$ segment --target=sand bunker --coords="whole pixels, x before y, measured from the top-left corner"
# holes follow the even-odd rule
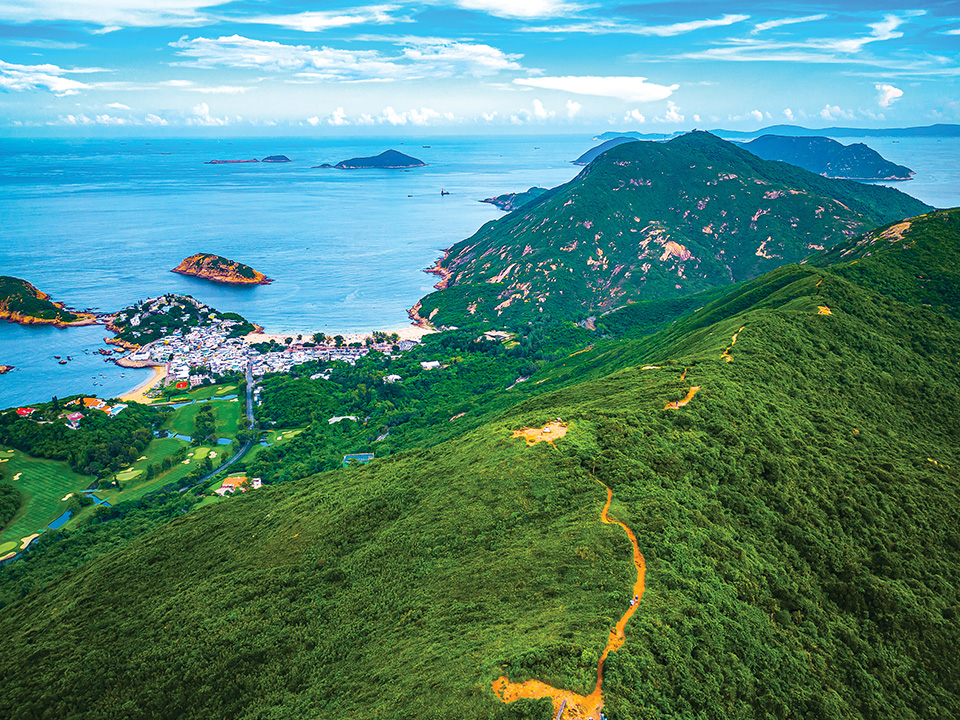
[[[21,539],[21,550],[26,549],[35,539],[39,537],[39,533],[35,533]]]
[[[698,391],[701,389],[701,386],[692,386],[685,397],[678,401],[673,401],[666,404],[664,409],[677,409],[684,406],[690,402]]]
[[[558,419],[541,427],[529,428],[524,428],[513,432],[511,437],[524,437],[528,446],[534,445],[542,441],[551,442],[566,435],[568,427],[567,424],[562,422]]]
[[[69,493],[62,498],[61,497],[61,502],[67,501],[70,498],[75,494],[71,492],[72,493]]]
[[[616,524],[624,529],[633,547],[633,561],[637,571],[637,579],[634,585],[630,606],[610,633],[607,645],[598,663],[596,684],[590,695],[584,696],[566,690],[555,688],[537,680],[531,680],[521,683],[511,683],[505,675],[492,682],[492,690],[503,702],[510,703],[522,698],[541,698],[548,697],[552,699],[554,716],[559,720],[600,720],[600,712],[603,707],[602,684],[604,663],[610,652],[616,652],[625,642],[625,626],[638,607],[645,589],[645,560],[640,552],[635,536],[626,524],[609,518],[608,512],[612,499],[612,490],[604,484],[607,494],[607,500],[601,512],[601,522],[608,524]]]
[[[14,475],[13,480],[15,481],[19,480],[23,473],[22,472],[18,472],[18,473]]]

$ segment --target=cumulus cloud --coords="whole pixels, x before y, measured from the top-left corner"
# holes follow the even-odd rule
[[[679,85],[666,86],[647,82],[647,78],[636,76],[562,76],[560,77],[534,77],[513,79],[515,84],[546,89],[559,90],[576,94],[617,98],[630,102],[650,102],[665,99],[678,89]]]
[[[832,106],[828,104],[818,113],[823,120],[854,119],[855,115],[852,111],[846,111],[838,106]]]
[[[889,84],[883,83],[878,83],[874,86],[878,92],[878,102],[879,106],[884,108],[888,107],[899,98],[903,96],[903,91]]]
[[[167,120],[157,115],[153,114],[148,114],[144,119],[147,124],[155,126],[166,126],[169,124]]]
[[[747,114],[752,119],[760,123],[764,118],[763,113],[758,110],[754,110]]]
[[[131,123],[129,119],[104,114],[95,116],[95,122],[100,125],[119,126],[127,125]]]
[[[202,102],[193,108],[193,116],[188,118],[185,122],[189,125],[204,126],[226,126],[229,122],[226,117],[221,118],[210,115],[210,108],[206,102]]]
[[[22,65],[5,62],[0,59],[0,89],[10,91],[23,91],[45,89],[60,97],[77,94],[82,90],[90,89],[90,85],[63,76],[67,74],[97,72],[97,68],[73,69],[64,69],[52,64],[30,65]]]
[[[481,113],[481,117],[487,122],[493,122],[497,118],[499,114],[496,110],[492,112],[485,112]]]
[[[130,107],[122,103],[115,102],[106,105],[107,108],[113,109],[126,110],[130,110]]]
[[[391,106],[387,106],[376,116],[363,112],[356,120],[357,125],[373,125],[378,124],[382,125],[401,126],[407,125],[424,126],[456,121],[455,115],[450,112],[440,112],[427,107],[399,112]],[[331,124],[349,124],[342,116],[342,108],[338,108],[333,115],[326,121]],[[331,122],[339,116],[345,122]]]
[[[103,30],[110,31],[126,27],[160,27],[196,25],[211,21],[205,10],[225,4],[230,0],[97,0],[93,2],[72,2],[61,0],[16,0],[0,3],[0,20],[20,24],[44,22],[72,21],[102,26]]]
[[[681,114],[680,109],[673,101],[668,101],[667,110],[662,116],[654,117],[653,122],[672,123],[679,123],[683,122],[685,118],[683,114]]]
[[[783,115],[791,122],[795,120],[795,117],[793,111],[789,108],[785,108],[783,111]]]
[[[542,122],[546,120],[551,119],[555,116],[555,112],[545,109],[543,103],[538,99],[534,99],[533,104],[533,117]]]
[[[573,118],[581,112],[582,108],[582,104],[575,101],[569,100],[566,102],[567,114],[568,118]]]
[[[327,124],[334,126],[350,125],[350,121],[346,119],[345,111],[343,107],[337,107],[335,111],[327,118]]]
[[[646,118],[639,110],[635,108],[626,113],[624,117],[624,122],[632,122],[642,124],[646,122]]]
[[[400,52],[388,56],[376,50],[345,50],[328,47],[315,48],[308,45],[289,45],[274,41],[257,40],[234,34],[217,38],[198,37],[191,39],[185,36],[170,44],[180,56],[188,59],[174,64],[202,68],[224,67],[256,69],[273,72],[295,72],[300,79],[318,81],[420,78],[425,76],[444,77],[459,75],[488,76],[506,70],[519,70],[521,55],[509,54],[486,44],[471,43],[435,38],[406,38],[400,41]]]

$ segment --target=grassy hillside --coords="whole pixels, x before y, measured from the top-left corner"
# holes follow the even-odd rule
[[[754,277],[888,222],[930,210],[925,204],[893,189],[825,178],[792,166],[763,160],[745,150],[701,131],[663,143],[631,142],[617,146],[597,158],[573,181],[550,191],[511,214],[482,227],[475,235],[453,246],[437,267],[443,289],[422,299],[417,312],[438,325],[524,322],[543,313],[578,320],[634,301],[675,298]]]
[[[948,718],[960,714],[960,668],[952,649],[960,636],[960,452],[960,322],[921,303],[901,302],[835,270],[790,265],[732,290],[649,338],[595,347],[544,368],[546,391],[443,443],[254,492],[185,515],[0,611],[0,715],[5,717],[248,718],[308,717],[550,718],[548,699],[501,703],[490,688],[494,678],[534,679],[582,694],[591,690],[609,629],[627,608],[634,579],[630,545],[620,528],[599,522],[605,483],[614,491],[611,515],[630,526],[647,561],[646,593],[626,629],[626,643],[606,660],[603,688],[606,715],[613,718]],[[569,424],[565,438],[529,447],[510,431],[559,418]],[[914,221],[911,232],[917,249],[936,241],[939,215]],[[701,388],[686,407],[668,411],[693,385]],[[890,273],[904,255],[882,253]]]

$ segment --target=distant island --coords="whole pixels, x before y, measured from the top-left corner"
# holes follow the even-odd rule
[[[255,158],[249,159],[221,160],[217,159],[205,162],[204,164],[231,164],[254,163],[264,162],[267,163],[286,163],[291,161],[286,155],[274,155],[266,157],[261,160]]]
[[[5,365],[0,365],[0,375],[5,374],[13,370],[15,366]]]
[[[861,143],[846,145],[826,137],[818,137],[766,135],[742,144],[741,146],[762,159],[786,162],[829,178],[857,180],[909,180],[915,174],[910,168],[890,162],[874,150]]]
[[[348,159],[333,165],[326,163],[313,167],[317,169],[400,169],[427,166],[420,160],[391,149],[371,157],[361,157]]]
[[[833,127],[812,129],[795,125],[780,125],[770,126],[753,131],[739,131],[719,129],[709,130],[712,134],[725,138],[753,138],[769,134],[788,136],[805,136],[816,135],[832,137],[960,137],[960,124],[935,124],[928,126],[921,126],[902,128],[875,128]],[[607,140],[619,137],[631,137],[636,139],[665,140],[682,135],[687,131],[677,131],[668,134],[660,133],[642,133],[635,131],[624,131],[620,132],[608,131],[594,137],[594,140]]]
[[[578,158],[572,162],[573,165],[586,166],[599,155],[616,146],[629,142],[636,142],[638,138],[630,136],[618,136],[608,140],[584,153]]]
[[[540,197],[548,189],[536,186],[530,188],[526,191],[517,193],[508,193],[493,197],[484,199],[479,202],[481,202],[493,204],[500,209],[509,212],[521,207]]]
[[[268,284],[274,281],[261,273],[246,265],[215,255],[203,253],[198,253],[183,260],[172,272],[201,278],[221,283],[249,285],[260,284]]]
[[[66,309],[63,303],[50,301],[50,297],[25,280],[10,276],[0,276],[0,320],[21,324],[48,324],[58,327],[81,326],[99,324],[96,316],[92,313],[71,311]]]

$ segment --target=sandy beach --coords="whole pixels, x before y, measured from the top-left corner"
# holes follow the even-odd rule
[[[119,399],[125,402],[137,402],[143,404],[150,404],[152,401],[145,394],[158,385],[166,378],[167,373],[166,366],[151,366],[152,373],[150,377],[132,390],[120,396]]]
[[[316,331],[298,330],[292,330],[284,332],[257,332],[246,335],[244,339],[249,343],[260,343],[274,340],[283,345],[286,338],[291,337],[295,342],[298,335],[302,337],[303,341],[309,341]],[[431,329],[427,329],[414,325],[405,325],[398,327],[380,331],[389,335],[396,332],[400,340],[415,340],[419,341],[426,335],[437,331]],[[342,335],[346,344],[357,342],[363,343],[364,339],[371,336],[373,331],[367,332],[351,332],[353,333],[330,331],[323,331],[328,338],[332,338],[338,335]]]

